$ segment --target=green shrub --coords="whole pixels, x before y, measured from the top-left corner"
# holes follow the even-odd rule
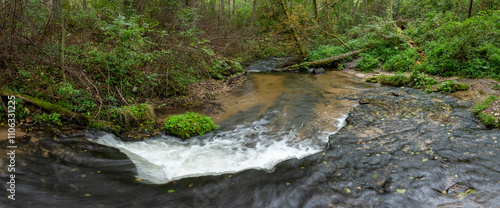
[[[491,103],[499,99],[500,99],[500,97],[490,96],[478,104],[477,104],[473,110],[473,111],[484,124],[488,126],[495,126],[496,128],[500,128],[500,119],[497,119],[491,115],[484,112],[483,111],[489,107]]]
[[[491,10],[482,12],[461,22],[452,11],[440,15],[432,14],[424,20],[416,21],[421,24],[415,24],[413,29],[408,31],[417,44],[421,46],[427,56],[427,61],[426,72],[430,74],[444,76],[453,76],[457,75],[471,78],[482,77],[491,77],[496,79],[500,79],[500,71],[496,70],[500,67],[500,35],[497,34],[500,28],[500,11]]]
[[[308,59],[312,61],[327,58],[333,56],[334,56],[349,52],[349,50],[344,46],[325,45],[322,45],[317,48],[317,49],[309,51],[309,55]]]
[[[49,114],[35,115],[34,120],[36,122],[44,122],[50,124],[61,126],[62,125],[62,121],[60,119],[60,114],[56,113],[51,113],[53,114]]]
[[[380,65],[379,60],[376,58],[370,55],[364,55],[362,59],[360,60],[359,61],[356,66],[356,69],[365,72],[371,72],[378,68]]]
[[[437,83],[437,81],[436,81],[431,77],[426,76],[424,73],[419,73],[414,71],[410,76],[409,79],[409,85],[414,88],[420,88],[429,87]]]
[[[210,117],[202,115],[192,112],[188,112],[180,115],[171,116],[165,120],[162,130],[169,134],[172,134],[180,137],[183,139],[185,139],[192,136],[201,135],[209,131],[215,130],[219,128],[218,125],[214,124]]]

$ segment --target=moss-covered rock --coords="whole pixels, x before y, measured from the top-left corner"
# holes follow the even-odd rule
[[[191,137],[191,136],[202,135],[207,132],[218,129],[218,125],[215,125],[210,117],[191,112],[187,112],[187,113],[179,115],[171,116],[165,120],[163,129],[166,133],[178,136],[184,139]]]
[[[141,104],[125,106],[113,110],[113,116],[115,120],[119,123],[125,128],[135,128],[140,126],[147,129],[153,128],[152,127],[155,116],[154,109],[150,104]]]
[[[378,81],[378,76],[373,76],[375,77],[370,77],[365,79],[366,82],[377,83]]]
[[[490,96],[489,97],[485,99],[475,106],[474,111],[476,115],[485,125],[494,127],[499,128],[500,128],[500,105],[499,101],[500,97]]]

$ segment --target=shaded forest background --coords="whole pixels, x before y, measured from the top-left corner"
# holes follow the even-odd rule
[[[182,96],[189,93],[189,86],[207,79],[223,80],[243,70],[241,64],[272,56],[282,57],[295,56],[301,61],[317,60],[364,48],[368,49],[361,57],[356,68],[362,71],[372,71],[379,68],[390,71],[423,73],[442,76],[485,77],[500,79],[500,1],[494,0],[265,0],[0,0],[0,83],[3,88],[61,105],[74,112],[105,118],[117,117],[117,109],[127,109],[131,111],[147,111],[140,107],[126,108],[143,103],[161,103],[162,99]],[[17,112],[19,118],[30,116],[29,110],[20,105]],[[343,64],[330,67],[342,69]],[[3,102],[0,113],[5,114]]]

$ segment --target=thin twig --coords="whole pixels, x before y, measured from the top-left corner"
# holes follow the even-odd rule
[[[129,104],[122,95],[120,91],[117,87],[116,85],[115,88],[122,99],[126,104],[126,105],[130,105]]]

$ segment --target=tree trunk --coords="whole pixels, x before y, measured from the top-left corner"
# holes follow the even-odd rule
[[[306,58],[307,56],[307,54],[304,49],[303,46],[302,42],[295,27],[293,25],[291,21],[291,19],[285,4],[284,0],[281,0],[281,5],[286,17],[288,25],[292,31],[292,34],[297,44],[300,51],[301,58]]]
[[[317,0],[313,0],[313,7],[314,17],[317,22],[318,20],[318,9]]]
[[[64,17],[63,12],[64,10],[61,3],[61,10],[60,8],[61,15],[60,13],[61,21],[61,44],[60,48],[61,52],[61,67],[62,71],[63,83],[66,83],[65,66],[64,64],[65,60],[65,53],[64,55],[65,49],[65,45],[64,47],[65,41],[65,34]]]
[[[257,4],[257,0],[254,0],[252,12],[251,19],[250,31],[253,32],[253,28],[255,19],[255,15]]]
[[[86,0],[82,0],[82,9],[85,10],[87,9],[87,1]]]
[[[367,50],[365,49],[361,49],[359,50],[353,51],[348,53],[335,56],[324,59],[314,61],[306,62],[299,64],[294,65],[286,68],[280,69],[273,69],[272,71],[282,72],[291,71],[304,71],[308,69],[308,68],[323,67],[330,66],[334,63],[347,58],[357,56]]]
[[[225,11],[224,0],[220,0],[220,21],[224,20],[225,18]]]
[[[472,16],[472,12],[473,0],[470,0],[469,8],[468,13],[468,17],[470,18]]]
[[[231,18],[231,0],[227,0],[228,2],[228,16],[227,14],[228,18],[226,18],[230,20]]]
[[[232,5],[233,4],[232,13],[233,17],[236,9],[236,6],[235,1],[237,0],[233,0],[233,1]]]

